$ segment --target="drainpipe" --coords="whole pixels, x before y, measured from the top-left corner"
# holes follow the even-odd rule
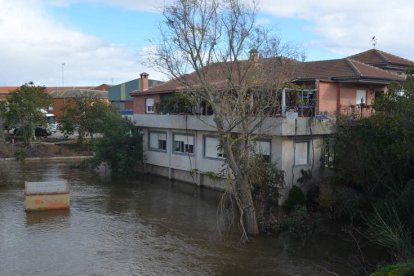
[[[319,114],[319,88],[320,80],[318,80],[320,79],[316,80],[316,86],[315,84],[316,89],[314,99],[314,115]]]
[[[196,182],[197,186],[200,186],[200,173],[198,169],[198,149],[199,151],[198,142],[198,132],[196,129],[195,133],[194,144],[195,144],[194,147],[196,150],[194,152],[194,162],[196,177]]]
[[[286,107],[286,91],[284,88],[282,91],[282,104],[281,102],[282,108],[282,116],[285,117]]]
[[[337,83],[337,119],[341,114],[341,106],[340,102],[341,98],[341,84],[339,83]]]
[[[168,176],[169,180],[172,180],[172,147],[173,146],[172,141],[172,130],[170,129],[168,129],[167,138],[170,145],[167,148],[167,152],[169,160],[168,171]]]

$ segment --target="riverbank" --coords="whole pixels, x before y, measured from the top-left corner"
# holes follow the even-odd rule
[[[55,160],[79,158],[89,158],[93,155],[92,146],[90,143],[80,144],[73,140],[66,140],[47,139],[34,142],[29,146],[25,145],[23,142],[12,140],[5,142],[0,142],[0,160],[34,160],[51,159]]]

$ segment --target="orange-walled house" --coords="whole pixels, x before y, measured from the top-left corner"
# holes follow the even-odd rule
[[[72,106],[75,104],[74,99],[78,97],[92,97],[97,98],[104,102],[109,103],[107,89],[111,86],[104,84],[97,87],[87,87],[89,86],[81,87],[48,87],[46,90],[49,95],[53,98],[53,105],[49,108],[49,112],[54,113],[58,121],[59,121],[63,114],[61,109],[68,104]]]
[[[393,81],[404,81],[405,77],[361,62],[350,58],[341,59],[305,62],[298,66],[297,78],[293,81],[294,83],[315,89],[315,114],[339,115],[352,116],[355,118],[370,116],[373,111],[372,106],[376,97],[385,92],[388,84]]]
[[[53,102],[48,111],[54,114],[59,121],[62,115],[62,108],[67,104],[73,105],[75,103],[74,98],[79,97],[95,97],[108,104],[110,104],[108,97],[108,90],[111,86],[105,84],[95,87],[86,86],[68,87],[46,87],[46,92],[53,98]],[[19,88],[18,86],[7,86],[3,87],[0,87],[0,100],[6,100],[8,94],[13,91]]]

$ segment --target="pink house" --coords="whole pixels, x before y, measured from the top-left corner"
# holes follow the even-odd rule
[[[309,62],[304,62],[298,66],[297,77],[293,82],[300,85],[315,88],[316,92],[315,99],[315,114],[346,115],[349,116],[370,116],[375,98],[385,92],[388,84],[393,81],[404,81],[405,77],[383,69],[349,58],[328,60]]]

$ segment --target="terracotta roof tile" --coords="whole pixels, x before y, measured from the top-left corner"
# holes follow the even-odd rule
[[[350,56],[349,58],[360,61],[361,62],[374,65],[383,64],[385,63],[388,64],[402,65],[410,67],[410,66],[414,66],[414,61],[409,60],[389,53],[376,49],[372,49],[367,51]]]
[[[0,87],[0,93],[3,94],[7,94],[11,92],[12,91],[16,90],[19,87],[15,86],[4,86]]]
[[[380,79],[386,81],[403,81],[404,78],[393,74],[389,72],[364,63],[348,58],[343,59],[327,60],[321,61],[305,62],[298,66],[297,77],[298,80],[311,79],[326,79],[335,80],[347,78],[354,79]]]
[[[67,89],[69,90],[61,91],[52,91],[52,92],[48,94],[54,98],[67,98],[86,97],[95,97],[101,99],[107,99],[108,97],[108,93],[109,92],[100,90],[82,89]]]
[[[286,74],[286,80],[288,81],[293,80],[298,81],[322,79],[339,81],[344,80],[352,80],[357,81],[361,80],[368,81],[376,81],[378,80],[383,82],[398,81],[403,81],[404,78],[381,69],[350,58],[344,58],[342,59],[329,60],[306,62],[292,62],[295,73],[293,77],[293,75]],[[130,95],[146,95],[151,94],[166,93],[183,90],[186,88],[182,83],[176,80],[171,80],[155,87],[153,87],[143,92],[135,91]],[[208,70],[207,79],[209,84],[218,86],[223,85],[228,81],[222,77],[227,75],[222,71],[223,67],[218,63],[209,66],[206,70]],[[192,85],[196,85],[197,79],[196,73],[194,72],[185,76],[186,80]],[[263,66],[272,63],[272,59],[264,59],[260,61]]]
[[[229,67],[223,66],[223,63],[214,63],[205,68],[207,71],[207,82],[211,85],[218,87],[223,87],[227,85],[228,81],[225,77],[229,75],[227,71],[225,72],[226,68],[235,71],[236,64],[228,63]],[[139,95],[145,95],[157,93],[168,93],[168,92],[184,90],[188,87],[181,82],[177,80],[171,80],[155,87],[153,87],[143,92],[137,91],[130,93],[132,96]],[[265,70],[266,74],[270,72],[276,72],[277,66],[281,65],[292,66],[292,68],[299,63],[295,60],[284,58],[275,58],[278,60],[272,59],[261,59],[258,64],[264,68],[269,68],[269,70]],[[198,79],[195,71],[189,74],[184,76],[185,82],[191,86],[197,86]],[[238,65],[242,68],[245,67],[246,69],[252,66],[252,61],[248,60],[239,61]],[[285,71],[279,70],[278,73],[286,75],[290,75],[288,79],[292,78],[294,76],[286,70]],[[234,74],[234,78],[237,79],[237,74]],[[293,73],[293,70],[288,71]]]
[[[360,77],[365,78],[372,78],[388,80],[403,81],[404,81],[404,77],[393,74],[385,70],[360,62],[356,60],[350,59],[348,59],[358,70],[360,73]]]
[[[346,59],[336,59],[334,60],[326,60],[320,61],[304,62],[299,65],[297,69],[297,74],[296,72],[297,79],[330,79],[334,77],[353,77],[356,75],[354,70],[352,68],[348,63]]]

